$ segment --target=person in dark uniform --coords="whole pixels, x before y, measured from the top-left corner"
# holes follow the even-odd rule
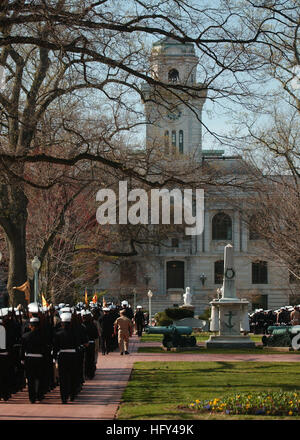
[[[102,355],[109,354],[112,348],[112,336],[114,331],[113,322],[114,322],[111,315],[109,307],[105,307],[101,310],[103,311],[103,315],[101,316],[99,320],[101,331],[101,343]]]
[[[133,311],[130,306],[129,307],[128,301],[124,300],[121,304],[121,310],[124,310],[125,312],[125,316],[131,320],[132,321],[134,317],[134,315]]]
[[[36,400],[41,401],[44,397],[44,390],[45,359],[46,342],[39,328],[40,320],[36,317],[32,317],[30,320],[30,332],[27,332],[22,335],[22,357],[25,367],[25,374],[27,379],[28,387],[29,399],[31,403],[35,403]]]
[[[89,342],[87,331],[82,321],[81,312],[77,314],[73,314],[71,323],[73,328],[76,332],[78,340],[78,349],[79,371],[79,378],[78,376],[79,384],[79,389],[81,389],[85,381],[85,363],[86,349],[88,346],[88,340]]]
[[[97,328],[93,321],[92,313],[88,310],[84,310],[82,314],[83,324],[86,329],[89,343],[85,351],[85,377],[90,380],[94,378],[96,369],[95,356],[95,342],[99,337]]]
[[[1,308],[0,311],[0,398],[6,401],[10,398],[11,394],[10,385],[10,354],[9,347],[7,343],[7,334],[6,325],[7,321],[8,309]]]
[[[61,328],[54,334],[53,349],[53,358],[58,362],[59,379],[61,400],[63,404],[66,404],[69,398],[72,402],[74,400],[79,391],[78,387],[80,371],[79,370],[79,365],[78,348],[80,344],[77,330],[71,324],[72,313],[66,313],[61,314]]]
[[[137,306],[136,311],[134,315],[134,321],[136,328],[136,329],[138,336],[142,336],[142,332],[145,324],[145,319],[144,314],[142,310],[142,306]]]

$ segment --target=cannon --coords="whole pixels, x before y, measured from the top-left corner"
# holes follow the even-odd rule
[[[171,325],[166,327],[162,326],[150,327],[149,326],[144,329],[147,334],[163,334],[163,340],[162,342],[163,346],[169,349],[175,347],[192,347],[196,346],[196,339],[194,336],[190,336],[193,330],[191,327],[183,326],[177,326]]]
[[[264,335],[262,338],[262,342],[264,346],[277,347],[292,347],[292,340],[294,336],[300,333],[300,328],[299,324],[294,326],[271,326],[267,328],[268,336]]]

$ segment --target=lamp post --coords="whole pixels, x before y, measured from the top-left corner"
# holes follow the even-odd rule
[[[136,290],[134,287],[133,291],[134,301],[134,312],[136,308]]]
[[[37,256],[36,255],[32,261],[32,266],[34,273],[34,302],[37,302],[38,296],[38,272],[41,266],[41,263]]]
[[[148,294],[149,302],[149,325],[152,326],[152,316],[151,305],[151,301],[153,294],[151,290],[149,290],[147,296]]]

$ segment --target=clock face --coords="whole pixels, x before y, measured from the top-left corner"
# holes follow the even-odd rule
[[[171,120],[178,120],[181,116],[182,112],[177,110],[177,111],[167,113],[167,118]]]

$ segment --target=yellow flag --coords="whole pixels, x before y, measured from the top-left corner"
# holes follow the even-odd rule
[[[87,289],[85,289],[85,304],[88,305],[88,298]]]
[[[97,303],[98,299],[97,294],[95,293],[92,300],[93,303]]]
[[[24,292],[25,298],[29,305],[30,301],[30,285],[28,279],[25,283],[18,287],[14,287],[12,288],[23,292]]]
[[[42,298],[42,306],[44,307],[48,307],[49,306],[45,298],[43,292],[41,296]]]
[[[103,307],[106,307],[107,305],[105,298],[103,296]]]

